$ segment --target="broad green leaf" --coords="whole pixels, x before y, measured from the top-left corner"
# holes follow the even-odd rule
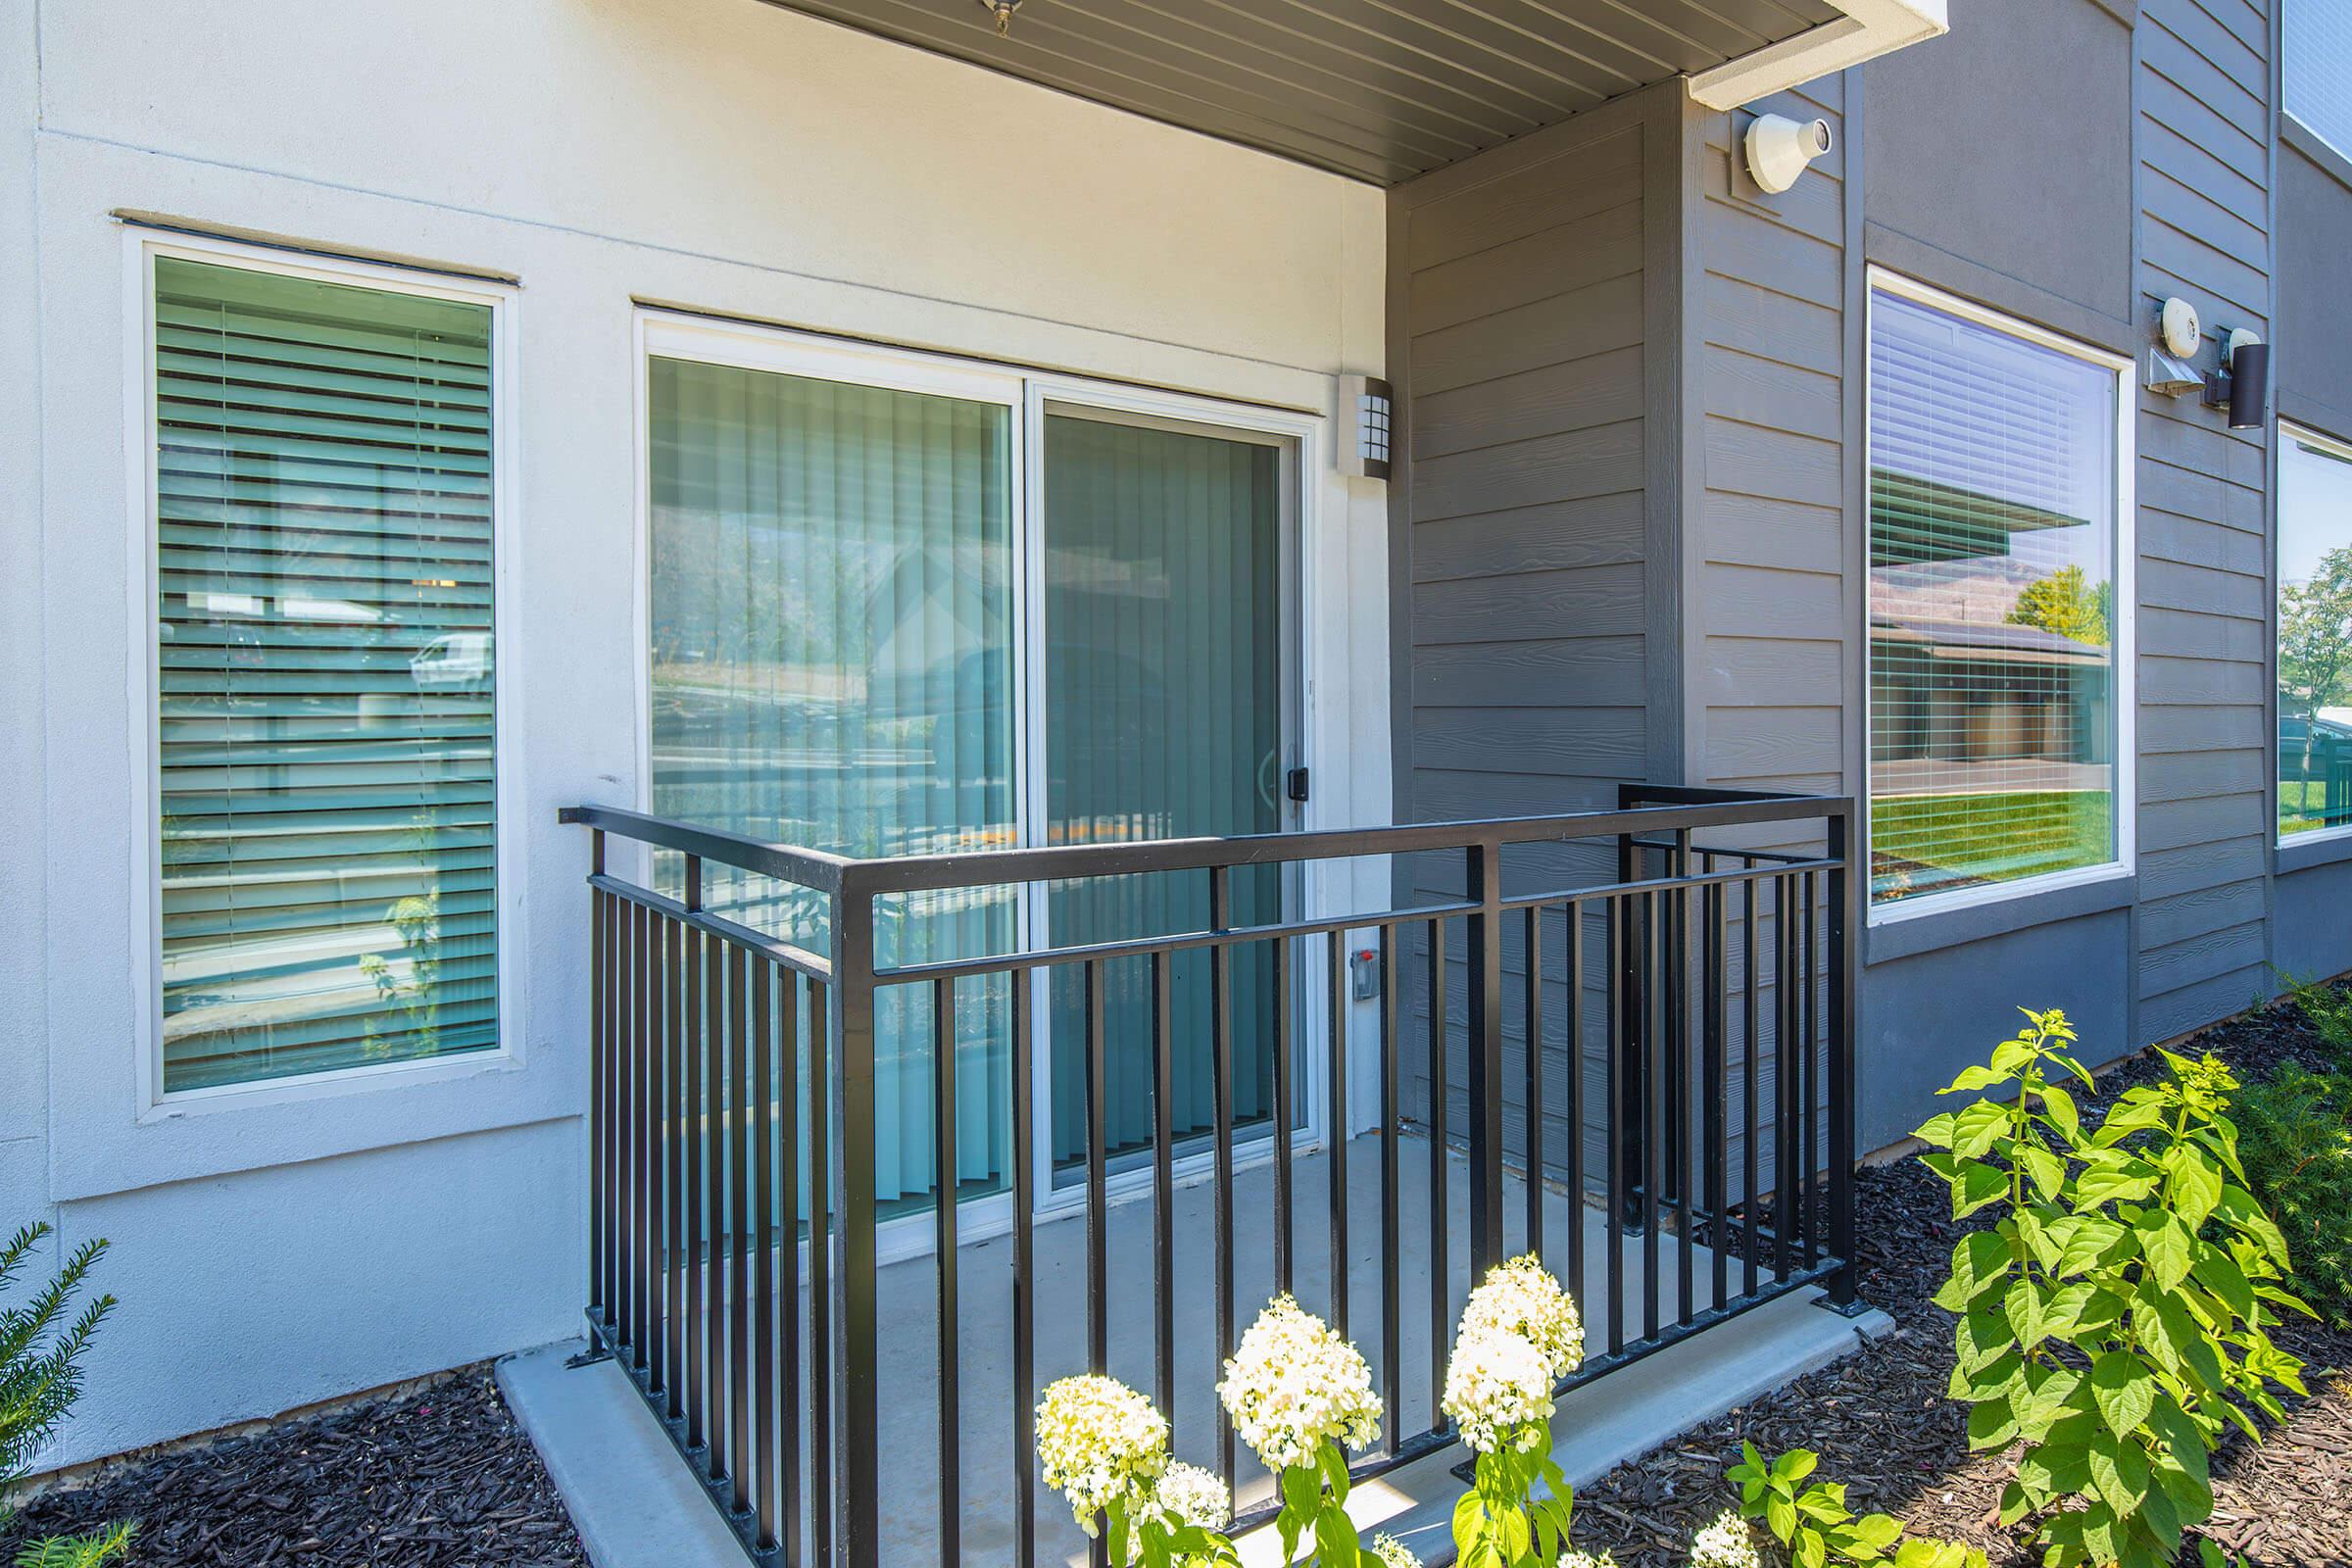
[[[1813,1473],[1819,1464],[1818,1454],[1811,1450],[1799,1448],[1788,1451],[1773,1462],[1772,1473],[1775,1478],[1793,1484],[1800,1482]]]
[[[2055,1085],[2046,1085],[2039,1091],[2045,1113],[2071,1144],[2080,1138],[2080,1115],[2075,1101],[2067,1091]]]
[[[2110,1261],[2127,1236],[2126,1227],[2100,1216],[2079,1214],[2064,1243],[2057,1271],[2063,1277],[2072,1277]],[[2052,1226],[2053,1235],[2059,1228]]]
[[[2114,1201],[2140,1201],[2152,1195],[2157,1184],[2157,1172],[2143,1160],[2110,1157],[2087,1166],[2077,1174],[2071,1200],[2079,1211],[2094,1210]]]
[[[2201,1228],[2219,1201],[2223,1183],[2220,1172],[2192,1146],[2177,1145],[2164,1156],[2168,1177],[2166,1191],[2168,1205],[2190,1234]]]
[[[1996,1085],[2004,1081],[2003,1076],[1983,1065],[1973,1065],[1963,1070],[1938,1094],[1974,1093]]]
[[[2036,1190],[2045,1200],[2056,1200],[2065,1189],[2066,1163],[2059,1155],[2045,1149],[2034,1146],[2021,1146],[2017,1152],[2019,1160]]]
[[[2166,1291],[2171,1291],[2186,1277],[2189,1269],[2192,1238],[2179,1218],[2167,1210],[2156,1208],[2142,1212],[2132,1228],[2138,1239],[2140,1251],[2157,1283]]]
[[[2009,1179],[2002,1170],[1976,1160],[1960,1160],[1952,1178],[1952,1218],[1962,1218],[2007,1197],[2010,1189]]]
[[[2190,1269],[2196,1279],[2241,1317],[2252,1317],[2255,1305],[2255,1292],[2244,1273],[2230,1257],[2219,1248],[2201,1246]]]
[[[1979,1101],[1957,1113],[1952,1119],[1951,1149],[1956,1155],[1965,1160],[1980,1159],[2011,1127],[2011,1112],[2008,1106],[1989,1101]]]
[[[2039,1344],[2044,1336],[2043,1321],[2045,1295],[2043,1288],[2032,1279],[2021,1279],[2014,1284],[2003,1298],[2003,1311],[2016,1342],[2023,1349],[2030,1350]]]
[[[1947,1112],[1935,1115],[1915,1130],[1914,1136],[1935,1149],[1947,1149],[1952,1145],[1954,1116]]]
[[[2010,1399],[1999,1396],[1972,1405],[1967,1424],[1970,1447],[1977,1450],[2004,1447],[2017,1437],[2019,1424]]]
[[[1959,1370],[1973,1374],[1979,1369],[2015,1350],[2016,1343],[2005,1318],[1989,1308],[1968,1312],[1955,1323],[1954,1335],[1956,1363]]]
[[[2091,1363],[2090,1386],[2098,1408],[2109,1429],[2119,1436],[2135,1431],[2148,1415],[2156,1393],[2155,1377],[2133,1356],[2121,1350],[2102,1353]]]
[[[1777,1493],[1767,1500],[1766,1521],[1775,1538],[1786,1544],[1789,1541],[1796,1527],[1796,1518],[1793,1501]]]
[[[1961,1239],[1952,1251],[1952,1272],[1935,1299],[1949,1310],[1962,1311],[1990,1286],[2007,1277],[2013,1260],[2009,1246],[1997,1233],[1976,1231]]]

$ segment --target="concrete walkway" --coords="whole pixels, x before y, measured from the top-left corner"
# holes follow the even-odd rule
[[[574,1344],[504,1361],[500,1381],[547,1462],[601,1568],[740,1568],[743,1555],[632,1387],[611,1362],[567,1372],[561,1363]],[[1579,1482],[1854,1348],[1858,1324],[1807,1304],[1811,1291],[1777,1300],[1571,1394],[1555,1423],[1563,1467]],[[1010,1300],[1010,1239],[997,1237],[958,1250],[963,1560],[992,1566],[1012,1561],[1014,1489],[1033,1467],[1013,1454]],[[883,1521],[883,1561],[892,1568],[936,1565],[939,1495],[934,1264],[924,1256],[884,1267],[877,1290],[883,1319],[879,1448],[892,1489]],[[1396,1248],[1384,1246],[1379,1191],[1380,1139],[1370,1135],[1348,1145],[1350,1334],[1380,1375],[1383,1280],[1397,1280],[1402,1430],[1429,1425],[1434,1396],[1428,1144],[1403,1140]],[[1175,1448],[1179,1457],[1215,1467],[1212,1188],[1200,1184],[1177,1191]],[[1147,1393],[1153,1387],[1152,1209],[1149,1200],[1113,1205],[1110,1216],[1109,1370]],[[1041,1223],[1036,1230],[1037,1387],[1086,1366],[1085,1225],[1076,1219]],[[1448,1471],[1463,1455],[1451,1448],[1358,1487],[1350,1507],[1363,1524],[1407,1531],[1424,1558],[1438,1560],[1458,1484]],[[1273,1290],[1271,1165],[1245,1171],[1236,1183],[1237,1333]],[[1329,1310],[1328,1160],[1317,1153],[1297,1160],[1295,1287],[1310,1310]],[[1582,1299],[1593,1349],[1606,1341],[1605,1237],[1598,1212],[1546,1193],[1544,1252],[1563,1273],[1568,1224],[1584,1225],[1589,1268]],[[1469,1284],[1460,1239],[1468,1234],[1464,1166],[1449,1152],[1446,1337]],[[1040,1492],[1039,1562],[1084,1563],[1086,1544],[1056,1495]],[[1627,1339],[1641,1335],[1641,1242],[1624,1244]],[[1271,1497],[1271,1481],[1245,1452],[1238,1491],[1245,1511]],[[1676,1299],[1676,1238],[1662,1237],[1660,1307],[1671,1321]],[[1514,1179],[1506,1192],[1506,1246],[1524,1250],[1524,1190]],[[1695,1250],[1694,1306],[1709,1306],[1706,1251]],[[1275,1562],[1271,1542],[1252,1544],[1250,1562]]]

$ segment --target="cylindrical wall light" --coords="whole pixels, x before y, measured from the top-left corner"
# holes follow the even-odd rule
[[[2270,347],[2251,331],[2243,328],[2223,332],[2222,368],[2206,375],[2203,402],[2208,408],[2227,408],[2230,429],[2260,429],[2266,424],[2270,385]]]

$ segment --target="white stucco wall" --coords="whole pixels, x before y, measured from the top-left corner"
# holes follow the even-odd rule
[[[633,800],[633,299],[1289,407],[1327,411],[1335,371],[1381,368],[1385,203],[1375,190],[743,0],[409,0],[332,8],[302,0],[21,0],[0,10],[0,774],[11,829],[0,837],[0,1223],[47,1215],[65,1242],[111,1237],[103,1283],[123,1304],[91,1358],[89,1393],[51,1461],[67,1463],[568,1335],[576,1325],[583,1239],[585,838],[554,822],[562,803]],[[132,446],[122,213],[346,252],[506,273],[519,280],[516,607],[499,636],[519,682],[503,768],[520,770],[521,917],[501,935],[520,955],[521,994],[502,999],[511,1060],[164,1113],[144,1105],[131,978],[149,958],[133,919],[139,869],[125,828],[147,797],[133,755]],[[1385,821],[1390,810],[1383,494],[1326,469],[1308,477],[1318,544],[1309,743],[1319,825]],[[1373,907],[1387,878],[1362,866],[1350,895]]]

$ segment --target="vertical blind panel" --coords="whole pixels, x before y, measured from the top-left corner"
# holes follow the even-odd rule
[[[2340,152],[2352,157],[2352,7],[2339,0],[2285,0],[2282,21],[2282,101],[2284,109]]]
[[[496,1045],[490,311],[485,307],[167,258],[156,261],[155,319],[164,1089],[172,1092],[487,1049]]]
[[[2352,465],[2334,452],[2281,431],[2278,510],[2278,643],[2279,830],[2282,836],[2352,826]]]
[[[1267,445],[1054,415],[1045,429],[1045,658],[1048,842],[1074,843],[1273,832],[1280,828],[1282,659],[1279,453]],[[1047,894],[1052,940],[1061,946],[1206,929],[1209,912],[1204,876],[1159,873],[1054,885]],[[1152,1133],[1150,968],[1140,961],[1104,964],[1106,1144],[1113,1153],[1148,1147]],[[1212,1119],[1208,959],[1199,951],[1173,959],[1173,1124],[1179,1136],[1206,1131]],[[1238,1121],[1262,1122],[1271,1111],[1273,951],[1260,944],[1237,952],[1234,967],[1234,1104]],[[1082,992],[1074,969],[1054,975],[1050,1012],[1054,1159],[1065,1164],[1085,1155]],[[1267,866],[1232,872],[1233,920],[1244,926],[1280,918],[1281,872]]]
[[[1871,349],[1871,823],[1873,899],[1892,900],[2100,864],[2115,858],[2115,597],[2117,535],[2116,380],[2114,371],[1885,292],[1875,295]]]
[[[999,406],[658,357],[651,362],[653,810],[663,816],[863,858],[1002,846],[1012,842],[1010,655],[1010,411]],[[931,1133],[934,1080],[927,987],[889,987],[876,1000],[877,1195],[909,1206],[935,1193]],[[1009,1162],[1008,994],[1003,979],[957,986],[958,1187],[967,1195],[1002,1187]],[[877,906],[876,962],[887,965],[1009,951],[1015,907],[1007,890],[980,888],[885,900]],[[802,889],[706,866],[706,906],[821,953],[829,948],[823,901]],[[681,871],[674,860],[661,869],[673,888]]]

